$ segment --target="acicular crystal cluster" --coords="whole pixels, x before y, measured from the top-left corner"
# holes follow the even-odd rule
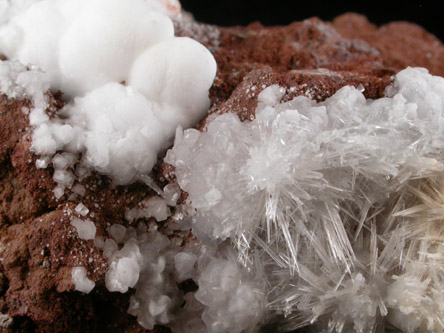
[[[192,231],[203,243],[230,243],[236,248],[236,260],[252,271],[257,280],[265,281],[262,291],[266,301],[263,310],[267,318],[277,317],[284,329],[290,330],[314,324],[333,331],[344,332],[352,330],[363,332],[391,326],[405,331],[442,331],[444,327],[442,252],[443,233],[442,224],[442,206],[444,98],[444,79],[429,75],[425,69],[408,68],[400,72],[386,91],[386,98],[367,101],[360,90],[347,86],[325,101],[318,103],[305,97],[297,97],[288,102],[280,103],[284,90],[276,86],[267,87],[260,95],[255,120],[241,123],[235,114],[223,114],[211,121],[203,133],[190,129],[178,134],[173,149],[168,152],[166,161],[175,166],[178,185],[189,194],[189,200],[196,213],[192,218]]]

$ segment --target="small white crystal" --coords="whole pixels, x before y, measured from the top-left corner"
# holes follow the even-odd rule
[[[171,304],[172,303],[169,297],[165,295],[161,295],[158,300],[151,300],[150,299],[148,308],[151,315],[154,316],[158,316],[162,313],[166,311],[167,309]]]
[[[135,259],[131,258],[123,258],[118,261],[116,271],[117,269],[117,278],[123,285],[127,285],[129,287],[134,287],[134,286],[138,280],[140,269]]]
[[[165,199],[156,196],[149,199],[149,200],[144,203],[144,209],[143,209],[147,216],[151,216],[155,218],[157,222],[158,221],[163,221],[167,219],[170,214],[170,212],[166,202]]]
[[[60,199],[64,194],[64,188],[60,186],[58,186],[54,188],[53,192],[56,199]]]
[[[92,221],[88,220],[83,220],[76,218],[74,218],[71,222],[72,225],[76,228],[79,238],[85,240],[91,240],[95,238],[96,230],[95,224]]]
[[[137,208],[133,208],[129,209],[126,209],[125,212],[125,219],[130,222],[132,222],[137,219],[143,216],[141,209]]]
[[[103,236],[96,236],[94,239],[94,246],[100,249],[103,249],[105,245],[105,241]]]
[[[53,176],[54,181],[57,182],[60,186],[69,187],[74,183],[75,178],[72,172],[63,170],[55,170]]]
[[[194,273],[195,267],[194,267],[197,261],[197,257],[195,254],[183,252],[179,252],[181,253],[176,254],[174,258],[175,268],[178,280],[179,283],[185,280],[192,278]]]
[[[260,93],[257,101],[266,105],[273,106],[277,105],[281,99],[283,95],[283,90],[277,85],[273,85],[266,88]]]
[[[106,285],[108,290],[112,292],[118,291],[124,293],[128,291],[128,288],[133,288],[139,279],[140,267],[136,259],[128,257],[125,257],[111,263],[110,267],[105,276]]]
[[[179,185],[176,183],[172,183],[174,184],[169,184],[165,186],[163,190],[165,198],[165,200],[168,206],[175,207],[179,198],[181,193]]]
[[[261,321],[264,309],[264,296],[254,284],[253,280],[244,275],[238,264],[232,261],[219,259],[213,259],[201,274],[198,282],[199,288],[195,296],[197,300],[206,306],[202,318],[209,329],[214,332],[232,332],[236,333],[253,330],[256,325]],[[214,316],[215,312],[219,315]]]
[[[72,192],[73,192],[81,196],[84,196],[86,191],[86,190],[84,186],[80,184],[75,184],[72,188]]]
[[[10,315],[2,313],[0,313],[0,328],[4,329],[8,329],[12,324],[13,323],[13,319]]]
[[[40,169],[44,169],[48,166],[49,162],[49,159],[47,158],[40,158],[36,160],[36,168]]]
[[[64,170],[73,165],[77,157],[73,154],[67,153],[61,153],[63,154],[58,154],[53,157],[52,162],[55,169]]]
[[[104,252],[103,253],[104,257],[107,259],[111,258],[113,254],[114,254],[118,247],[117,243],[113,240],[113,239],[109,238],[105,240],[103,247]]]
[[[123,242],[127,230],[123,225],[119,224],[113,224],[108,230],[109,235],[115,240],[117,244],[119,244]]]
[[[75,290],[85,293],[90,293],[95,286],[95,283],[87,277],[86,273],[86,269],[83,267],[73,267],[72,272],[72,281],[75,286]]]
[[[75,208],[75,212],[78,214],[82,216],[86,216],[89,212],[89,210],[83,203],[79,203]]]

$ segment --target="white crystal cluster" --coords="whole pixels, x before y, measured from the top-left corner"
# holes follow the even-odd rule
[[[125,214],[126,219],[131,222],[141,218],[148,218],[153,217],[157,221],[164,221],[170,216],[170,212],[167,203],[165,199],[157,196],[154,196],[139,203],[139,207],[132,208],[127,210]]]
[[[127,1],[115,0],[108,1],[100,0],[44,0],[20,6],[14,5],[15,1],[9,6],[21,10],[14,13],[8,23],[0,27],[0,48],[9,59],[17,59],[26,64],[30,63],[39,66],[50,75],[52,86],[63,91],[71,97],[81,96],[109,82],[117,82],[128,80],[131,73],[136,71],[134,64],[143,53],[156,44],[174,36],[174,30],[171,20],[159,10],[158,1],[131,0],[129,6]]]
[[[169,239],[154,229],[148,230],[144,223],[140,223],[136,228],[114,224],[109,231],[113,238],[107,239],[99,245],[110,262],[110,267],[106,275],[106,286],[109,291],[125,293],[131,288],[136,289],[130,300],[129,313],[137,317],[139,324],[148,329],[153,329],[154,325],[166,325],[176,332],[240,332],[255,328],[262,319],[262,310],[265,303],[264,296],[261,292],[263,283],[258,281],[233,259],[231,251],[228,247],[215,248],[192,243],[183,246]],[[178,284],[190,279],[199,285],[199,289],[185,294],[178,288]]]
[[[0,92],[12,99],[31,99],[33,104],[33,112],[32,117],[30,114],[30,124],[33,125],[39,123],[41,118],[45,120],[48,119],[45,111],[48,105],[48,97],[44,94],[49,90],[50,84],[48,81],[48,75],[33,65],[29,68],[17,61],[0,61]]]
[[[165,256],[171,256],[170,243],[167,237],[154,230],[147,234],[146,225],[140,223],[137,229],[132,227],[126,228],[121,225],[112,225],[109,233],[113,236],[103,243],[104,254],[111,264],[106,276],[106,282],[107,290],[124,293],[130,288],[136,288],[136,292],[131,298],[129,312],[138,317],[138,321],[143,327],[151,329],[157,324],[168,324],[174,317],[173,311],[177,309],[183,300],[179,290],[172,275],[174,268],[170,260],[167,268]]]
[[[263,313],[265,302],[265,296],[263,292],[263,288],[264,281],[259,280],[253,282],[251,276],[246,278],[244,273],[241,268],[235,260],[214,258],[202,272],[198,280],[199,289],[195,295],[196,299],[205,306],[202,316],[208,332],[248,332],[254,330],[263,320]]]
[[[66,187],[71,188],[76,178],[71,170],[78,161],[78,153],[82,153],[81,165],[111,176],[117,184],[129,184],[150,171],[156,162],[158,153],[169,146],[177,126],[189,127],[199,121],[209,107],[208,91],[216,74],[216,63],[210,52],[202,45],[189,38],[174,37],[173,23],[165,13],[174,14],[180,6],[177,1],[133,0],[42,0],[28,6],[15,6],[23,9],[0,26],[0,50],[10,59],[18,59],[21,63],[37,65],[46,72],[44,80],[38,79],[46,89],[61,90],[69,98],[74,99],[59,113],[50,119],[45,113],[46,105],[35,105],[30,114],[31,124],[34,128],[32,136],[32,150],[43,157],[38,162],[38,167],[47,167],[56,151],[64,151],[65,155],[60,168],[53,162],[55,169],[54,179],[60,186],[54,193],[58,198]],[[12,96],[9,90],[31,84],[36,79],[29,74],[21,73],[30,76],[27,81],[17,81],[1,90]],[[81,177],[85,173],[79,172],[77,176]]]
[[[423,69],[407,68],[396,75],[393,85],[387,88],[385,98],[369,101],[355,87],[344,87],[326,101],[318,103],[305,97],[297,97],[288,102],[280,103],[284,90],[276,86],[267,87],[260,95],[254,121],[241,123],[235,114],[226,114],[216,117],[203,133],[190,129],[176,135],[175,144],[165,160],[175,166],[178,183],[188,194],[192,206],[196,211],[192,224],[193,233],[202,241],[211,244],[233,244],[236,249],[237,261],[253,269],[257,280],[265,281],[265,317],[275,317],[285,331],[315,324],[320,330],[364,332],[389,328],[410,332],[422,331],[439,332],[444,331],[444,273],[442,269],[444,255],[443,174],[444,126],[444,79],[430,75]],[[213,307],[219,309],[216,287],[206,298],[196,297],[208,307],[205,314]],[[249,305],[235,310],[247,317],[251,308],[260,305],[260,299],[244,295],[241,299],[249,299]],[[214,278],[223,265],[215,263],[211,269]],[[202,273],[199,287],[207,285],[203,277],[209,273]],[[225,327],[221,331],[230,331],[230,327]]]

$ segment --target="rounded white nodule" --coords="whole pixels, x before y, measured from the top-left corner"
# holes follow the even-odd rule
[[[61,90],[68,98],[75,99],[63,109],[64,119],[49,119],[43,111],[47,105],[29,112],[34,127],[32,149],[37,154],[50,156],[61,150],[77,153],[84,153],[82,164],[112,177],[116,184],[128,184],[139,179],[139,175],[150,172],[157,160],[157,154],[171,144],[177,126],[188,127],[199,121],[204,115],[210,104],[208,93],[216,73],[216,64],[212,55],[204,46],[189,38],[175,38],[172,20],[166,15],[174,16],[180,5],[176,0],[42,0],[34,4],[0,27],[0,48],[10,58],[37,65],[47,72],[52,90]],[[68,171],[58,169],[56,180],[62,188],[73,185],[64,176]]]

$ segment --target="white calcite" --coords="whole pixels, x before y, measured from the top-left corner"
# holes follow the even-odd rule
[[[124,257],[112,263],[108,272],[106,279],[107,283],[107,287],[109,291],[118,291],[123,293],[127,292],[129,287],[134,287],[137,282],[139,278],[140,269],[139,266],[134,258]]]
[[[195,272],[195,265],[197,261],[197,257],[194,253],[178,252],[174,257],[175,272],[177,277],[177,281],[180,283],[188,279],[193,279]]]
[[[44,112],[48,105],[48,97],[44,94],[50,89],[49,76],[38,68],[34,66],[28,67],[15,60],[13,61],[0,61],[0,92],[13,99],[22,99],[26,98],[31,100],[33,105],[33,110],[31,114],[29,114],[30,120],[30,124],[34,126],[38,126],[47,122],[49,118],[45,112]],[[52,141],[51,135],[46,138],[42,136],[39,140],[45,140]]]
[[[16,64],[3,69],[1,89],[11,97],[24,95],[41,99],[35,92],[43,96],[49,88],[56,90],[60,89],[71,102],[59,113],[63,118],[56,117],[50,120],[45,113],[47,103],[36,100],[30,114],[30,124],[34,126],[32,136],[32,150],[39,155],[50,156],[61,150],[71,153],[84,153],[80,165],[111,176],[116,184],[128,184],[140,179],[141,175],[149,173],[157,160],[157,155],[171,144],[177,126],[188,127],[194,125],[203,117],[209,106],[208,92],[216,73],[216,63],[210,52],[203,46],[190,38],[174,37],[173,23],[168,16],[177,17],[180,5],[177,1],[139,0],[42,0],[30,5],[17,6],[23,10],[4,10],[12,16],[0,26],[0,49],[11,59],[16,59],[25,64],[37,65],[45,72],[44,77],[37,77],[37,71],[30,72]],[[75,168],[75,161],[67,166],[59,167],[58,162],[54,163],[56,174],[54,178],[61,189],[72,187],[74,180],[68,168]],[[39,167],[46,165],[40,162]]]
[[[165,201],[168,206],[175,207],[180,197],[181,193],[179,185],[176,183],[172,183],[174,184],[169,184],[164,187],[163,190],[165,198]]]
[[[76,290],[86,294],[90,293],[95,286],[95,283],[87,277],[86,273],[86,269],[83,267],[74,267],[72,270],[72,281],[75,287],[75,291]]]
[[[127,239],[122,249],[118,250],[117,246],[113,247],[114,242],[109,239],[105,242],[105,249],[110,262],[110,267],[105,278],[107,289],[111,291],[127,292],[129,288],[136,288],[135,294],[131,298],[128,312],[136,316],[140,324],[147,329],[151,329],[157,324],[168,324],[174,317],[173,312],[177,312],[182,302],[181,294],[173,278],[173,267],[166,265],[166,256],[171,256],[174,251],[170,247],[170,242],[168,238],[155,231],[147,235],[145,228],[138,228],[138,232],[133,233],[127,227],[125,238]]]
[[[0,29],[0,34],[3,38],[0,46],[9,58],[17,59],[26,64],[31,63],[39,66],[50,75],[53,86],[61,89],[72,97],[81,95],[108,82],[125,80],[133,62],[141,52],[157,42],[174,36],[174,29],[171,21],[167,16],[155,11],[148,1],[140,0],[131,0],[131,5],[121,0],[46,0],[37,2],[11,19],[10,23]]]
[[[108,246],[105,242],[105,251],[109,251],[111,258],[110,263],[111,261],[110,267],[106,274],[105,278],[107,289],[111,291],[117,291],[124,293],[128,291],[128,288],[134,287],[138,280],[141,269],[142,262],[144,261],[137,243],[134,239],[129,239],[121,250],[117,250],[117,246],[113,249],[107,249]]]
[[[149,199],[149,200],[144,203],[144,212],[148,215],[146,216],[151,216],[155,218],[157,222],[158,221],[163,221],[167,219],[170,214],[169,210],[166,203],[165,199],[156,196]]]
[[[166,199],[156,196],[151,197],[151,198],[143,200],[139,205],[139,207],[135,207],[127,210],[125,214],[126,219],[131,222],[141,218],[148,218],[152,217],[158,222],[166,220],[170,215],[170,211],[167,204]]]
[[[82,216],[86,216],[89,212],[89,210],[83,203],[79,203],[75,208],[75,212],[78,214]]]
[[[91,92],[84,97],[76,99],[73,105],[68,107],[64,110],[69,116],[69,122],[72,129],[77,134],[74,139],[65,145],[65,149],[76,151],[85,149],[83,164],[111,176],[117,183],[122,184],[130,183],[137,178],[137,174],[149,172],[157,160],[157,154],[164,139],[164,133],[161,124],[153,113],[154,104],[130,87],[125,87],[117,83],[110,83]]]
[[[169,108],[161,108],[153,111],[170,137],[174,132],[179,123],[185,129],[197,123],[202,117],[202,110],[207,110],[209,106],[208,90],[211,86],[216,73],[216,65],[214,59],[205,47],[192,39],[184,37],[171,38],[158,43],[140,55],[134,64],[129,76],[128,83],[143,94],[150,101],[169,104]]]
[[[83,220],[78,218],[74,218],[73,220],[72,218],[71,224],[75,227],[77,232],[80,239],[87,240],[91,240],[95,238],[96,233],[96,229],[95,225],[92,221],[88,220]]]
[[[216,257],[221,254],[214,248],[203,245],[179,246],[157,231],[148,231],[141,223],[133,232],[127,227],[124,246],[119,250],[113,239],[106,240],[104,250],[111,266],[106,274],[106,285],[109,291],[126,292],[131,288],[136,289],[130,300],[129,313],[137,317],[139,324],[148,329],[152,329],[156,325],[167,325],[177,332],[239,332],[256,327],[261,322],[265,303],[263,282],[255,280],[254,276],[236,262],[229,248],[221,246],[218,251],[231,253],[228,258],[222,259]],[[191,279],[199,284],[199,292],[184,294],[178,287],[178,283]],[[185,299],[186,305],[182,307]]]
[[[265,296],[259,286],[264,282],[258,281],[256,283],[249,279],[247,274],[244,275],[238,264],[231,260],[217,259],[213,259],[210,263],[203,271],[198,281],[199,289],[195,296],[197,300],[206,306],[202,316],[202,318],[207,327],[207,332],[230,332],[237,333],[253,330],[263,320],[263,311],[265,303]]]
[[[123,242],[124,241],[127,230],[124,225],[118,224],[114,224],[110,226],[108,230],[108,234],[114,239],[117,244],[119,244]]]
[[[72,192],[80,196],[84,196],[86,191],[86,190],[84,186],[80,184],[77,184],[72,187]]]

